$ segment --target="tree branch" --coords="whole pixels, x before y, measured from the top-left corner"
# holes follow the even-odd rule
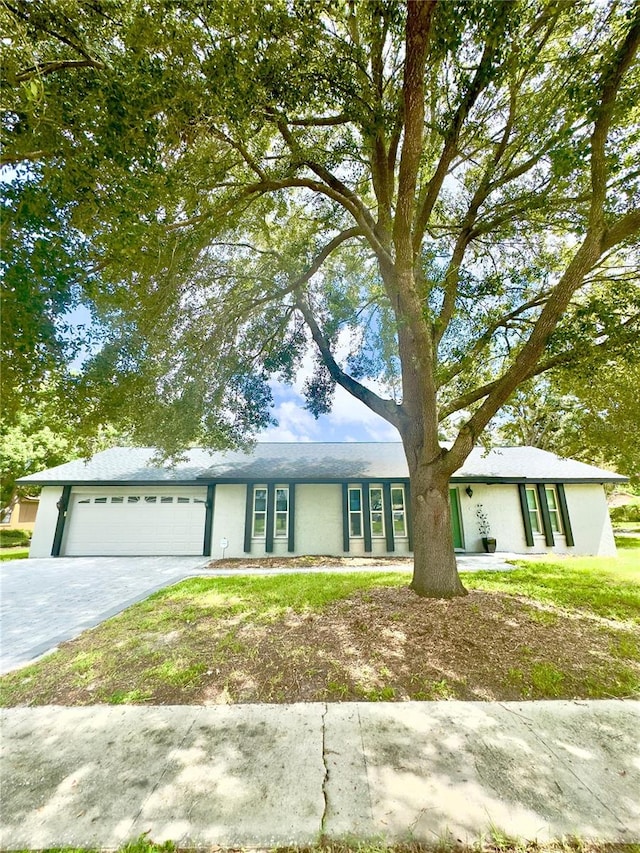
[[[335,360],[327,340],[316,321],[311,309],[302,296],[297,297],[296,306],[304,318],[321,355],[322,359],[334,381],[376,413],[399,429],[400,420],[399,415],[400,409],[393,401],[382,398],[344,372]]]
[[[555,355],[544,361],[537,364],[528,372],[523,381],[533,378],[558,367],[567,365],[588,358],[589,353],[605,349],[610,344],[607,336],[586,348],[583,342],[569,350]],[[467,408],[490,394],[500,384],[501,377],[456,398],[440,410],[439,417],[440,422],[457,411]],[[621,325],[627,328],[629,335],[635,340],[637,332],[638,317],[633,317]]]
[[[499,39],[497,32],[487,41],[479,64],[471,84],[459,106],[447,133],[439,161],[435,172],[425,188],[413,231],[413,252],[418,253],[432,210],[457,149],[458,141],[464,122],[480,94],[491,80],[494,59],[498,48]]]
[[[424,87],[425,63],[430,33],[435,7],[435,0],[410,0],[407,5],[406,40],[406,53],[403,88],[404,98],[404,139],[401,151],[393,238],[396,249],[396,260],[400,269],[413,269],[413,253],[411,243],[411,233],[418,172],[422,150],[424,128],[425,98]]]
[[[294,126],[313,127],[320,127],[335,126],[349,123],[351,120],[349,116],[345,114],[340,114],[335,116],[288,119],[289,124]]]
[[[635,209],[624,215],[605,231],[602,239],[601,248],[602,252],[607,251],[630,237],[634,236],[640,232],[640,209]]]
[[[35,161],[46,157],[51,156],[51,152],[43,150],[36,150],[38,151],[27,152],[21,155],[8,155],[0,157],[0,167],[7,166],[11,166],[26,161]]]
[[[34,76],[45,76],[60,70],[86,68],[91,67],[100,70],[105,68],[104,64],[95,60],[89,59],[85,60],[49,61],[40,66],[33,66],[24,70],[15,76],[16,82],[23,82],[30,79]]]
[[[334,175],[330,170],[308,157],[291,132],[283,116],[271,108],[266,112],[274,119],[282,136],[292,153],[299,161],[299,165],[306,165],[322,180],[322,184],[306,179],[300,179],[284,182],[281,186],[306,186],[331,198],[343,206],[352,216],[362,230],[363,235],[368,241],[379,260],[382,268],[388,269],[392,268],[392,260],[388,250],[381,242],[376,232],[376,223],[371,213],[356,193]]]
[[[625,74],[631,65],[640,44],[640,4],[635,4],[635,17],[623,41],[618,48],[612,61],[603,71],[600,77],[599,87],[602,94],[597,108],[595,121],[591,139],[591,172],[592,198],[589,220],[590,227],[601,227],[604,223],[604,206],[607,188],[607,168],[606,145],[616,100]]]
[[[515,92],[512,88],[510,99],[509,115],[500,139],[479,183],[466,215],[449,265],[444,280],[445,294],[441,310],[434,324],[434,347],[437,347],[449,324],[454,313],[458,292],[460,268],[467,248],[471,240],[473,227],[480,208],[489,195],[492,189],[491,179],[507,147],[515,119],[516,104],[515,99]]]
[[[243,313],[253,312],[256,308],[282,298],[301,289],[315,275],[332,252],[341,245],[354,237],[362,236],[361,229],[354,227],[338,234],[316,255],[309,267],[290,284],[286,287],[258,299],[251,299],[247,311],[238,311],[235,318],[241,317]]]

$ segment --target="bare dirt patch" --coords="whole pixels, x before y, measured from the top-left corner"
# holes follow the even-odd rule
[[[640,689],[639,628],[564,610],[519,596],[480,591],[449,601],[421,600],[405,586],[376,586],[355,591],[318,609],[297,611],[290,609],[271,618],[249,618],[242,608],[217,612],[186,608],[177,601],[158,602],[155,627],[119,628],[116,619],[62,646],[60,654],[42,662],[39,669],[16,673],[2,680],[2,705],[47,704],[81,705],[108,702],[167,704],[215,704],[245,702],[276,702],[461,699],[466,700],[516,700],[534,698],[596,698],[633,695]]]
[[[313,555],[296,557],[278,556],[251,558],[227,558],[214,560],[209,563],[206,568],[215,569],[265,568],[292,568],[297,569],[304,568],[327,567],[333,568],[338,567],[351,568],[365,566],[382,570],[389,566],[404,565],[408,568],[413,565],[413,557],[404,556],[400,555],[392,558],[384,557],[373,557],[369,554],[365,557],[340,557],[329,555]]]

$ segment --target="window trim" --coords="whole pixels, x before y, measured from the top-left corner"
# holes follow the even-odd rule
[[[538,491],[535,485],[525,485],[525,499],[529,520],[530,528],[533,536],[544,536],[544,530],[543,521]],[[535,507],[531,508],[528,497],[529,492],[534,496]],[[536,527],[533,524],[533,517],[535,517]]]
[[[348,486],[347,491],[347,500],[348,522],[349,535],[350,539],[360,540],[364,539],[364,521],[363,492],[362,487],[358,485],[359,486]],[[354,534],[351,521],[353,515],[358,515],[360,519],[360,534]],[[356,492],[359,496],[359,510],[351,510],[351,493]]]
[[[288,540],[289,534],[290,512],[290,491],[288,485],[276,485],[274,489],[274,506],[273,529],[274,539],[280,541],[286,539]],[[279,490],[286,493],[286,510],[278,510],[277,506]],[[278,516],[285,514],[285,527],[284,532],[279,533],[277,527],[277,522]]]
[[[268,487],[265,485],[254,485],[252,488],[251,515],[251,538],[260,541],[265,541],[267,534],[267,520],[268,498]],[[258,492],[264,492],[264,510],[256,510],[256,500]],[[256,515],[263,516],[264,521],[263,534],[256,533]]]
[[[408,537],[407,519],[406,498],[406,494],[404,484],[390,484],[390,505],[392,524],[392,528],[394,539],[407,539]],[[398,510],[394,509],[393,494],[394,490],[401,492],[402,498],[402,510]],[[403,533],[396,533],[395,526],[396,517],[397,513],[402,515]]]
[[[554,535],[565,536],[565,531],[561,510],[558,490],[555,484],[545,484],[544,488],[547,502],[551,529]],[[557,529],[553,525],[553,518],[555,514]],[[553,506],[549,499],[550,493],[553,497]]]
[[[381,540],[386,538],[385,511],[384,490],[382,485],[369,485],[369,515],[371,534],[372,539]],[[371,496],[373,491],[379,491],[380,495],[380,509],[374,509]],[[382,530],[378,533],[374,532],[374,513],[380,516],[380,522],[382,526]]]

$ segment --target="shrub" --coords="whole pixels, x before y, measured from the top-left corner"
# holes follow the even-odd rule
[[[29,546],[32,534],[31,531],[19,529],[0,529],[0,547]]]
[[[640,503],[630,503],[625,505],[616,507],[610,510],[610,516],[612,521],[623,522],[640,522]]]

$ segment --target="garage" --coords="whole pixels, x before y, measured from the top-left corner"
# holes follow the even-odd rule
[[[61,553],[67,556],[198,555],[203,553],[206,512],[206,488],[151,487],[125,489],[116,487],[111,489],[75,490],[70,494]]]

